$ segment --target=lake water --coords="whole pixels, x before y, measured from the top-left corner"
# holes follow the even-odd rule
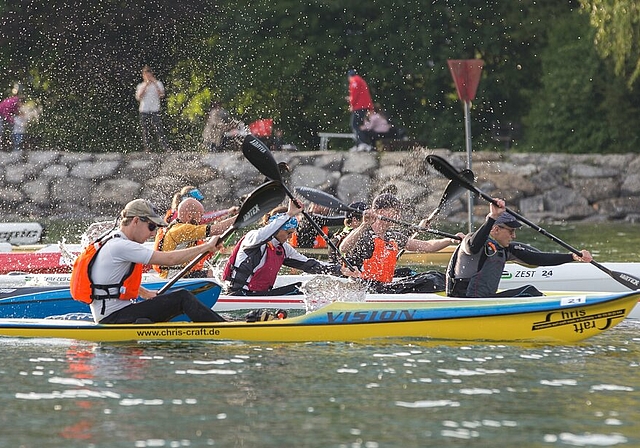
[[[390,344],[258,344],[180,343],[98,344],[64,340],[28,340],[0,338],[0,397],[0,447],[371,447],[565,447],[640,446],[640,321],[626,321],[613,329],[579,344],[555,345],[439,344],[409,341]],[[557,236],[575,247],[590,249],[599,261],[636,261],[640,238],[640,226],[608,224],[595,226],[547,227]],[[532,242],[541,249],[556,250],[558,246],[530,230],[521,230],[517,239]]]
[[[0,447],[187,447],[214,446],[231,447],[477,447],[640,446],[640,338],[638,322],[628,321],[608,332],[580,344],[527,346],[411,343],[397,344],[290,344],[286,345],[191,343],[97,344],[58,340],[30,340],[8,339],[0,341],[3,363],[0,372],[2,395]]]

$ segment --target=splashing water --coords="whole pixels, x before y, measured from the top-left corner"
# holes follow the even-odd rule
[[[300,289],[304,295],[305,309],[307,313],[317,310],[329,304],[337,301],[342,302],[364,302],[366,299],[366,286],[356,281],[336,277],[328,275],[317,275],[312,279],[304,283]]]
[[[66,245],[66,239],[62,237],[62,241],[58,241],[58,246],[60,250],[61,255],[59,264],[67,266],[73,266],[74,263],[77,256],[77,254],[74,254]]]
[[[80,251],[84,250],[87,246],[104,234],[114,229],[115,225],[113,221],[103,221],[91,224],[81,236]],[[61,254],[60,265],[73,266],[76,258],[77,258],[77,254],[67,246],[65,238],[62,238],[62,241],[58,241],[58,245]]]
[[[103,221],[101,222],[96,222],[90,225],[85,232],[81,235],[81,248],[82,250],[101,236],[107,232],[112,230],[116,227],[113,221]]]

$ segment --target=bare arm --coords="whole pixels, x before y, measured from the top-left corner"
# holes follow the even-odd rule
[[[161,251],[154,251],[149,263],[150,264],[165,266],[172,266],[184,264],[192,260],[201,254],[218,250],[222,248],[222,244],[218,243],[219,237],[218,235],[213,235],[205,244],[199,245],[189,248],[165,252]]]
[[[237,217],[236,215],[230,217],[215,223],[210,224],[210,234],[221,234],[225,232],[235,221]]]
[[[361,225],[350,232],[344,239],[340,245],[339,249],[343,253],[348,253],[353,250],[363,234],[365,234],[371,227],[371,223],[375,221],[376,217],[374,213],[370,210],[365,210],[363,214],[363,221]]]
[[[458,243],[459,241],[450,238],[446,238],[430,240],[419,240],[411,238],[407,241],[406,248],[408,251],[417,252],[436,252],[452,244]],[[457,236],[464,237],[464,234],[458,232]]]

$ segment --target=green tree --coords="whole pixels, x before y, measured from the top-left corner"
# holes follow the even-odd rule
[[[303,148],[316,148],[318,130],[348,130],[347,69],[358,68],[369,84],[374,97],[409,134],[433,147],[464,148],[463,110],[447,67],[447,59],[483,58],[485,66],[472,112],[473,148],[496,146],[490,141],[493,122],[520,122],[527,117],[526,133],[536,135],[527,142],[537,146],[537,133],[554,129],[554,139],[571,142],[572,151],[580,147],[621,148],[620,141],[635,142],[637,132],[634,127],[612,126],[606,131],[573,132],[578,128],[575,117],[597,111],[611,123],[637,117],[637,112],[632,106],[618,107],[614,102],[625,98],[624,83],[606,70],[599,70],[586,20],[573,24],[571,34],[552,28],[555,37],[549,34],[549,23],[571,17],[579,6],[578,0],[446,0],[438,3],[415,0],[363,0],[311,1],[223,0],[216,2],[153,0],[78,2],[55,0],[48,2],[0,2],[0,59],[5,69],[0,76],[0,86],[7,88],[18,79],[30,87],[30,94],[42,101],[45,115],[39,124],[43,146],[76,150],[133,151],[141,148],[137,125],[137,104],[133,95],[143,64],[151,65],[167,88],[165,123],[175,149],[198,149],[203,123],[211,101],[219,101],[235,117],[247,122],[270,117],[285,131],[285,137]],[[553,56],[556,50],[570,53],[565,37],[585,36],[580,50],[590,55],[586,67],[593,90],[582,96],[570,113],[554,111],[555,122],[545,126],[542,98],[554,102],[562,83],[548,77],[549,70],[582,83],[586,68],[577,60],[561,68],[562,60]]]
[[[560,151],[576,153],[593,152],[608,152],[613,149],[624,151],[633,150],[637,139],[629,130],[628,121],[623,117],[628,114],[638,114],[633,104],[634,99],[627,94],[624,84],[598,55],[592,44],[594,31],[587,26],[588,17],[577,9],[573,14],[549,20],[549,44],[541,55],[543,74],[541,78],[541,89],[532,100],[531,110],[525,120],[528,132],[525,146],[539,152]]]
[[[633,0],[580,0],[581,5],[589,13],[591,25],[595,28],[596,32],[594,40],[596,48],[603,57],[613,60],[616,74],[626,77],[629,87],[633,85],[640,75],[640,4]]]

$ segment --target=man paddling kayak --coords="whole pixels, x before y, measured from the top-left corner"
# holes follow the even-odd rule
[[[214,224],[201,224],[204,211],[203,205],[195,198],[189,197],[180,202],[177,208],[177,218],[170,223],[166,229],[162,228],[156,234],[154,249],[165,252],[194,246],[201,243],[205,239],[223,233],[237,218],[233,216]],[[167,266],[153,265],[154,270],[158,272],[161,278],[165,278],[178,272],[183,266]],[[204,267],[206,258],[195,266],[185,277],[205,277],[209,276],[207,271]]]
[[[143,245],[156,231],[159,226],[167,226],[167,224],[148,200],[137,199],[128,203],[120,214],[120,226],[88,246],[76,260],[71,276],[70,287],[73,298],[89,304],[96,323],[111,324],[151,322],[163,322],[185,313],[193,322],[218,322],[225,321],[222,317],[203,304],[189,291],[181,290],[159,295],[141,286],[142,266],[148,264],[171,266],[183,264],[204,253],[220,249],[219,238],[215,236],[209,239],[206,243],[189,248],[167,252],[156,251]],[[147,300],[132,303],[139,297]]]
[[[593,256],[586,250],[581,250],[581,257],[573,253],[566,254],[541,252],[533,247],[522,243],[514,242],[516,230],[523,225],[512,215],[506,211],[504,200],[494,199],[497,205],[490,203],[490,212],[487,216],[483,225],[472,234],[466,236],[451,257],[447,271],[447,295],[455,297],[490,297],[494,296],[513,297],[538,296],[543,294],[531,284],[497,293],[498,287],[506,261],[514,261],[522,264],[536,266],[554,266],[574,261],[591,262]]]
[[[306,257],[298,252],[289,244],[288,240],[297,229],[298,222],[295,216],[304,209],[291,200],[287,209],[281,208],[274,209],[265,218],[263,227],[248,232],[245,237],[238,242],[224,268],[223,279],[229,282],[229,292],[234,295],[274,295],[297,294],[299,284],[287,285],[279,288],[273,289],[279,270],[283,265],[314,274],[322,274],[343,275],[351,277],[358,277],[360,272],[350,270],[337,264],[330,264]]]
[[[402,205],[399,199],[391,193],[384,193],[377,196],[373,201],[371,209],[364,210],[362,224],[347,235],[340,245],[340,249],[351,263],[361,269],[362,273],[361,278],[365,280],[370,289],[378,293],[431,292],[444,290],[444,275],[433,271],[409,278],[399,282],[393,282],[398,253],[403,248],[416,252],[435,252],[457,242],[457,240],[446,238],[430,240],[422,240],[409,237],[406,233],[394,230],[391,222],[384,219],[397,220],[400,216]],[[465,237],[463,233],[458,233],[459,238]],[[426,223],[421,222],[421,227]]]

